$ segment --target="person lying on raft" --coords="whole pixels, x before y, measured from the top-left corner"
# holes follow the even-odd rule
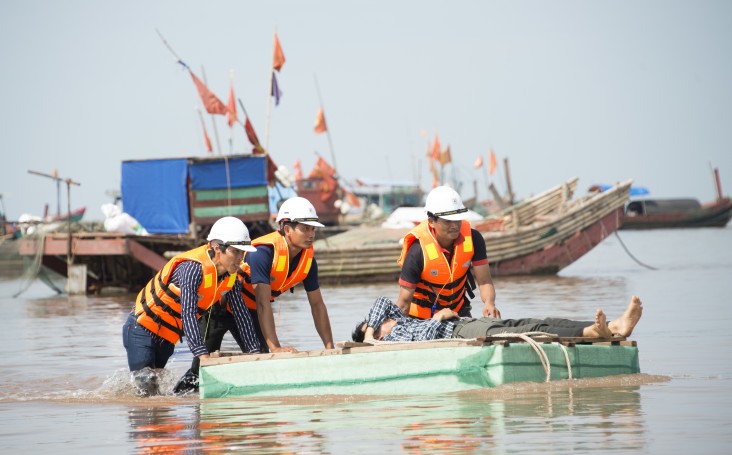
[[[367,318],[358,324],[352,334],[353,341],[360,342],[377,340],[402,342],[454,338],[470,339],[480,337],[492,336],[503,333],[543,332],[565,337],[610,338],[615,335],[625,337],[630,336],[642,314],[642,305],[638,296],[633,296],[624,313],[618,318],[608,323],[604,313],[600,308],[596,312],[594,321],[579,321],[555,318],[535,319],[531,318],[519,319],[501,319],[485,317],[479,319],[467,318],[459,318],[457,313],[446,308],[435,313],[431,319],[422,320],[408,317],[387,297],[379,297],[370,310]]]

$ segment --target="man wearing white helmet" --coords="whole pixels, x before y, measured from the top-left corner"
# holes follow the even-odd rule
[[[272,304],[276,297],[302,282],[307,295],[316,329],[326,349],[334,348],[332,332],[327,309],[319,287],[317,263],[314,257],[313,245],[315,238],[315,228],[325,226],[320,223],[314,207],[307,199],[300,197],[293,197],[286,200],[279,209],[276,219],[278,230],[256,239],[252,242],[257,251],[246,254],[238,276],[243,283],[243,299],[253,317],[263,351],[278,352],[297,352],[293,346],[281,346],[276,332]]]
[[[135,306],[123,327],[123,343],[127,352],[128,364],[142,395],[159,394],[156,374],[151,369],[163,368],[174,351],[175,345],[184,334],[193,356],[206,359],[210,354],[205,347],[197,319],[215,303],[224,297],[232,310],[241,336],[240,345],[244,352],[259,352],[259,345],[251,317],[242,300],[240,285],[236,278],[236,273],[245,251],[253,251],[248,230],[242,221],[233,217],[224,217],[214,223],[207,238],[207,244],[175,256],[153,277],[137,296]]]
[[[398,262],[402,268],[399,281],[401,289],[396,303],[405,315],[421,319],[428,319],[441,309],[448,308],[466,317],[471,317],[469,294],[472,298],[473,276],[479,288],[480,297],[483,303],[482,316],[500,318],[500,313],[495,305],[495,290],[490,273],[486,251],[485,240],[477,230],[471,229],[470,224],[466,219],[467,212],[458,193],[450,187],[441,186],[432,190],[426,198],[425,209],[428,218],[410,231],[404,238],[403,249]]]

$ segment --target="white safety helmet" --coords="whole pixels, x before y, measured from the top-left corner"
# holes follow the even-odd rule
[[[218,240],[227,245],[240,250],[248,252],[253,252],[257,250],[251,244],[251,240],[249,232],[245,225],[240,219],[230,216],[226,216],[216,221],[213,225],[207,238],[207,241]]]
[[[435,216],[450,221],[463,220],[467,218],[467,213],[468,209],[464,207],[461,197],[455,190],[447,186],[440,186],[433,189],[427,196],[425,206],[425,210],[429,216]]]
[[[314,207],[310,201],[302,197],[293,197],[286,200],[279,209],[276,221],[278,224],[282,221],[290,221],[312,226],[317,227],[323,227],[325,226],[318,221],[318,217]]]

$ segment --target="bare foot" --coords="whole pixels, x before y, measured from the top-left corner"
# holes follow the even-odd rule
[[[598,309],[595,316],[595,323],[592,325],[583,329],[583,336],[593,338],[612,338],[612,333],[608,326],[606,319],[606,316],[602,310]]]
[[[627,337],[631,335],[634,328],[639,321],[642,315],[642,304],[638,296],[632,296],[631,300],[628,306],[622,316],[615,320],[610,322],[608,326],[611,332],[616,335]]]

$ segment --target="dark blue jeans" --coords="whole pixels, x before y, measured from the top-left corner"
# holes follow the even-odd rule
[[[175,345],[158,337],[154,337],[153,333],[137,323],[134,315],[130,314],[123,327],[122,336],[123,340],[123,344],[127,352],[128,364],[130,371],[135,371],[140,370],[146,367],[155,368],[163,368],[174,352]]]

